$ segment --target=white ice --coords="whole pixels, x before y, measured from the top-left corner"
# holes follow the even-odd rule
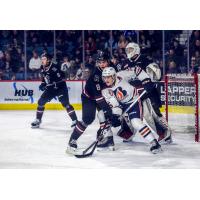
[[[137,168],[200,168],[200,144],[195,142],[194,141],[194,134],[190,133],[184,134],[184,132],[192,132],[193,123],[190,122],[191,128],[186,127],[186,117],[183,115],[174,115],[170,120],[174,133],[173,137],[174,143],[170,145],[162,145],[163,152],[161,154],[153,155],[149,152],[149,147],[147,144],[139,142],[123,143],[119,137],[115,137],[116,151],[95,152],[93,156],[89,158],[81,159],[76,158],[65,153],[65,152],[70,135],[72,131],[70,127],[71,122],[65,111],[50,111],[46,110],[43,117],[43,122],[40,129],[31,129],[30,124],[35,117],[35,111],[0,111],[0,168]],[[95,140],[96,134],[98,127],[98,123],[96,120],[86,131],[81,137],[79,141],[79,146],[83,148],[86,147]],[[81,111],[77,111],[79,118],[81,117]],[[190,117],[188,121],[192,121]],[[135,138],[138,142],[138,137]]]

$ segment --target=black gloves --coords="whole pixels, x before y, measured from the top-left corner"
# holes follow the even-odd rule
[[[39,87],[39,90],[44,91],[46,88],[46,83],[42,82]]]
[[[111,123],[113,127],[117,127],[121,125],[121,123],[120,116],[115,114],[113,114],[111,118]]]

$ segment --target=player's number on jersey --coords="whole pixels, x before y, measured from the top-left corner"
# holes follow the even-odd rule
[[[101,88],[99,84],[97,84],[96,87],[99,92],[101,89]]]

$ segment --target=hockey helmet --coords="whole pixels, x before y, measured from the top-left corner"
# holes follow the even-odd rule
[[[96,61],[97,59],[97,62],[103,61],[107,60],[105,61],[109,61],[109,56],[106,52],[100,51],[98,51],[97,57]]]
[[[135,55],[139,55],[140,53],[140,48],[138,44],[133,42],[129,43],[128,42],[128,46],[127,44],[125,51],[126,51],[127,58],[130,59],[134,57]]]

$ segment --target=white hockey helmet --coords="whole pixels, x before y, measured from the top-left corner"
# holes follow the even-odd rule
[[[128,46],[127,44],[125,51],[126,51],[127,58],[130,59],[134,57],[135,55],[139,55],[140,53],[140,48],[138,44],[133,42],[129,43],[128,42]]]
[[[102,77],[112,76],[116,75],[116,72],[114,68],[112,67],[108,67],[104,69],[102,73]]]
[[[102,76],[103,82],[105,77],[110,77],[110,75],[113,79],[113,83],[115,81],[116,77],[116,72],[114,68],[112,67],[108,67],[104,69],[102,73]]]
[[[161,78],[161,71],[159,67],[156,63],[151,63],[146,67],[146,71],[147,73],[150,77],[152,82],[159,81]]]

